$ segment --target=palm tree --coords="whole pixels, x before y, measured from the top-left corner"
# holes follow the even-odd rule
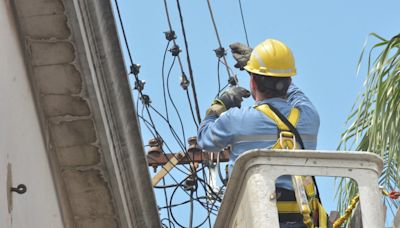
[[[367,73],[363,90],[357,99],[348,118],[347,123],[348,128],[342,135],[341,143],[337,149],[344,150],[369,151],[377,154],[383,158],[384,162],[384,169],[379,181],[380,185],[389,191],[394,190],[399,190],[400,186],[399,172],[400,156],[400,33],[389,40],[387,40],[374,33],[369,35],[379,40],[369,51],[367,62]],[[336,195],[338,202],[338,208],[341,213],[346,209],[350,201],[358,191],[356,184],[352,181],[347,179],[340,179]],[[399,204],[397,202],[385,197],[384,203],[394,213]],[[358,63],[358,71],[364,58],[366,48],[364,47]]]

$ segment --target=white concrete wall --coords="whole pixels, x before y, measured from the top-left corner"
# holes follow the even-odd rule
[[[24,64],[23,55],[18,38],[12,9],[9,0],[0,0],[0,123],[0,228],[50,227],[54,228],[63,227],[60,212],[46,153],[43,137],[41,132],[27,73]],[[7,164],[11,164],[13,185],[15,186],[21,183],[25,184],[28,190],[25,194],[19,195],[15,193],[11,194],[13,203],[13,208],[9,214],[7,196]]]

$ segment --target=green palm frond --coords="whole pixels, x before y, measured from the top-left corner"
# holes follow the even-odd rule
[[[384,159],[385,165],[379,184],[388,190],[394,189],[398,190],[400,186],[399,178],[400,150],[400,33],[389,40],[387,40],[374,33],[369,35],[378,39],[378,43],[373,46],[369,51],[367,63],[367,73],[362,93],[358,97],[348,118],[347,123],[348,128],[342,135],[338,150],[346,150],[367,151],[375,153],[379,155]],[[358,191],[356,184],[352,181],[345,179],[340,179],[336,195],[339,211],[343,212],[352,198]],[[358,64],[358,72],[364,59],[366,49],[364,45]],[[392,209],[397,208],[398,204],[390,200],[385,200],[385,204]]]

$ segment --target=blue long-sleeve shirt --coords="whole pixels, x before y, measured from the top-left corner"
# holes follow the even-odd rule
[[[211,151],[219,151],[231,144],[230,165],[233,166],[234,162],[239,155],[251,149],[270,148],[276,143],[277,139],[278,130],[275,122],[253,107],[243,107],[241,108],[232,108],[218,116],[216,115],[210,115],[205,118],[200,125],[198,132],[198,143],[204,150]],[[294,106],[300,110],[300,118],[296,127],[304,143],[305,149],[316,149],[317,141],[317,136],[320,122],[318,113],[309,99],[305,96],[303,92],[292,83],[289,87],[287,99],[279,98],[271,98],[256,102],[256,105],[269,104],[278,109],[286,117]],[[284,176],[277,179],[275,186],[291,190],[292,186],[290,176]]]

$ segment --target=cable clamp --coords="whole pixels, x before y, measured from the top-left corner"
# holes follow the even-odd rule
[[[236,74],[234,74],[234,75],[229,77],[228,82],[231,86],[236,86],[238,83],[238,79]]]
[[[149,96],[144,94],[140,97],[141,102],[142,100],[143,105],[144,105],[148,106],[151,102],[151,100]]]
[[[175,57],[178,56],[181,51],[181,50],[178,45],[174,44],[174,46],[170,49],[168,50],[173,54],[171,55]]]
[[[135,75],[138,75],[140,71],[141,65],[139,64],[135,64],[133,63],[130,67],[131,72],[129,72]]]
[[[175,40],[177,37],[175,33],[175,31],[171,30],[169,31],[164,32],[165,36],[165,38],[169,41]]]
[[[218,58],[222,58],[223,57],[227,55],[225,54],[227,54],[225,49],[222,47],[220,47],[214,50],[214,51],[216,55]]]
[[[181,76],[181,80],[180,84],[183,89],[186,90],[187,90],[188,86],[189,86],[190,82],[187,78],[187,77],[183,71],[183,75]]]
[[[146,80],[136,80],[135,83],[134,89],[140,91],[142,91],[144,89],[145,81]]]

